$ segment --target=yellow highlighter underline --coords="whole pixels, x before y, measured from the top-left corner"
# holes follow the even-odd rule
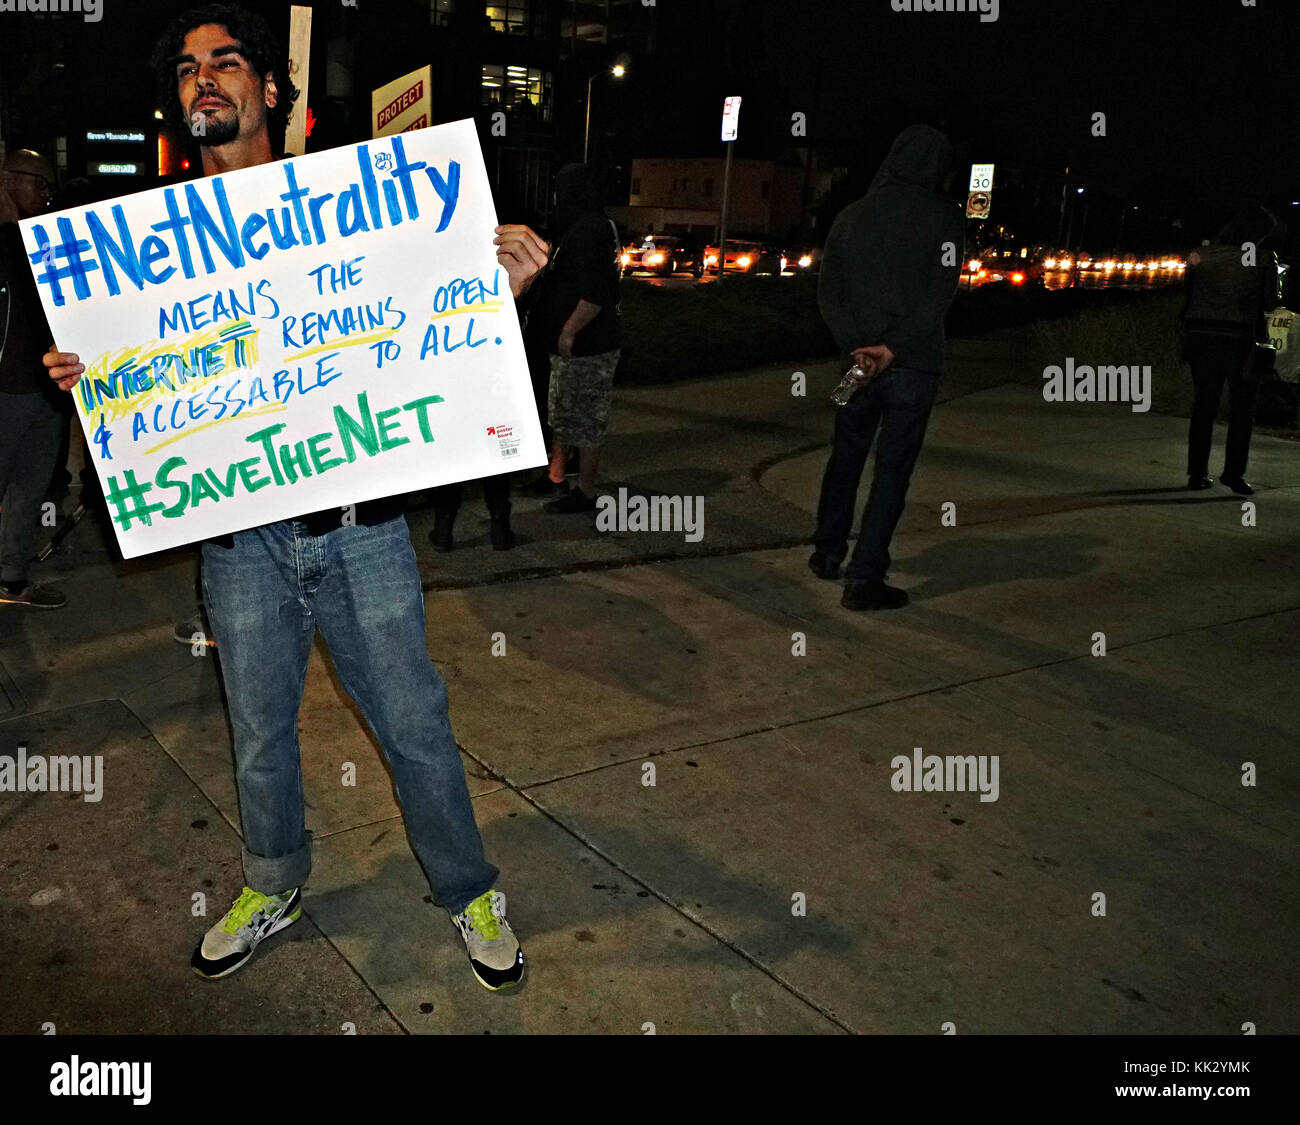
[[[175,442],[207,429],[233,420],[237,417],[245,418],[256,417],[266,414],[285,411],[289,408],[285,405],[267,407],[252,411],[241,411],[236,415],[215,420],[196,427],[190,428],[145,450],[145,454],[151,454]]]
[[[372,343],[392,334],[398,329],[394,326],[373,333],[318,346],[304,350],[284,358],[284,362],[289,363],[324,352],[335,352],[353,346]]]
[[[430,318],[431,321],[452,316],[483,311],[493,312],[501,310],[504,305],[503,301],[486,302],[433,314]]]

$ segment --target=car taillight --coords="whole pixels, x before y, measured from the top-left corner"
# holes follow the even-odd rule
[[[1011,277],[1012,284],[1023,284],[1025,280],[1025,275],[1022,273],[1014,273]]]

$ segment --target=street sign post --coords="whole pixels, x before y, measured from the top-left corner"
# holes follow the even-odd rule
[[[725,98],[724,105],[721,136],[726,146],[726,157],[721,211],[718,250],[718,282],[722,283],[725,272],[725,250],[729,187],[734,142],[738,135],[738,121],[742,97],[734,96]]]

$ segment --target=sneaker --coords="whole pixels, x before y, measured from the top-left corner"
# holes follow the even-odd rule
[[[266,896],[245,886],[240,896],[223,919],[208,931],[192,956],[191,965],[195,973],[206,979],[217,979],[234,973],[252,957],[257,946],[266,938],[297,921],[301,915],[299,887],[282,894]]]
[[[64,606],[67,600],[65,595],[55,588],[27,582],[0,583],[0,603],[24,605],[36,608],[58,608]]]
[[[205,614],[201,609],[192,617],[178,623],[174,626],[173,639],[182,644],[189,646],[196,644],[202,644],[210,648],[216,648],[216,642]]]
[[[552,514],[570,514],[597,511],[597,503],[594,496],[589,496],[580,488],[575,486],[568,489],[562,496],[543,505],[545,511]]]
[[[818,551],[809,556],[808,564],[813,573],[820,578],[828,580],[836,580],[840,575],[840,562]]]
[[[856,611],[891,609],[902,608],[908,604],[910,596],[903,590],[889,586],[883,580],[874,582],[852,582],[847,584],[840,604],[845,608]]]
[[[495,991],[518,984],[524,974],[524,954],[506,919],[505,912],[505,895],[493,890],[477,897],[461,914],[450,916],[463,936],[474,975],[485,988]]]

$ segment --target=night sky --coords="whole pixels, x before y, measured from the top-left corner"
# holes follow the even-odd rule
[[[917,119],[946,127],[969,159],[1017,162],[1052,171],[1070,164],[1072,176],[1119,197],[1156,178],[1219,207],[1300,197],[1300,5],[1291,0],[1262,0],[1253,8],[1233,0],[1000,0],[998,21],[984,24],[977,13],[895,13],[887,0],[657,0],[661,49],[653,59],[637,59],[627,80],[605,92],[604,114],[620,156],[718,154],[720,98],[737,92],[746,97],[738,155],[776,156],[789,145],[789,115],[795,108],[808,114],[810,140],[838,143],[837,156],[852,167],[858,182],[868,177],[894,131]],[[103,19],[95,25],[64,16],[68,58],[63,96],[151,112],[152,81],[144,65],[154,36],[168,17],[190,5],[177,1],[103,0]],[[13,37],[2,35],[9,90],[47,93],[54,78],[43,66],[24,66]],[[356,0],[364,18],[377,19],[395,0]],[[256,1],[249,5],[286,21],[288,4]],[[1091,136],[1091,114],[1106,113],[1107,137]],[[27,15],[5,14],[0,27],[18,29]],[[570,119],[579,110],[570,87]],[[9,145],[31,142],[10,134]]]

